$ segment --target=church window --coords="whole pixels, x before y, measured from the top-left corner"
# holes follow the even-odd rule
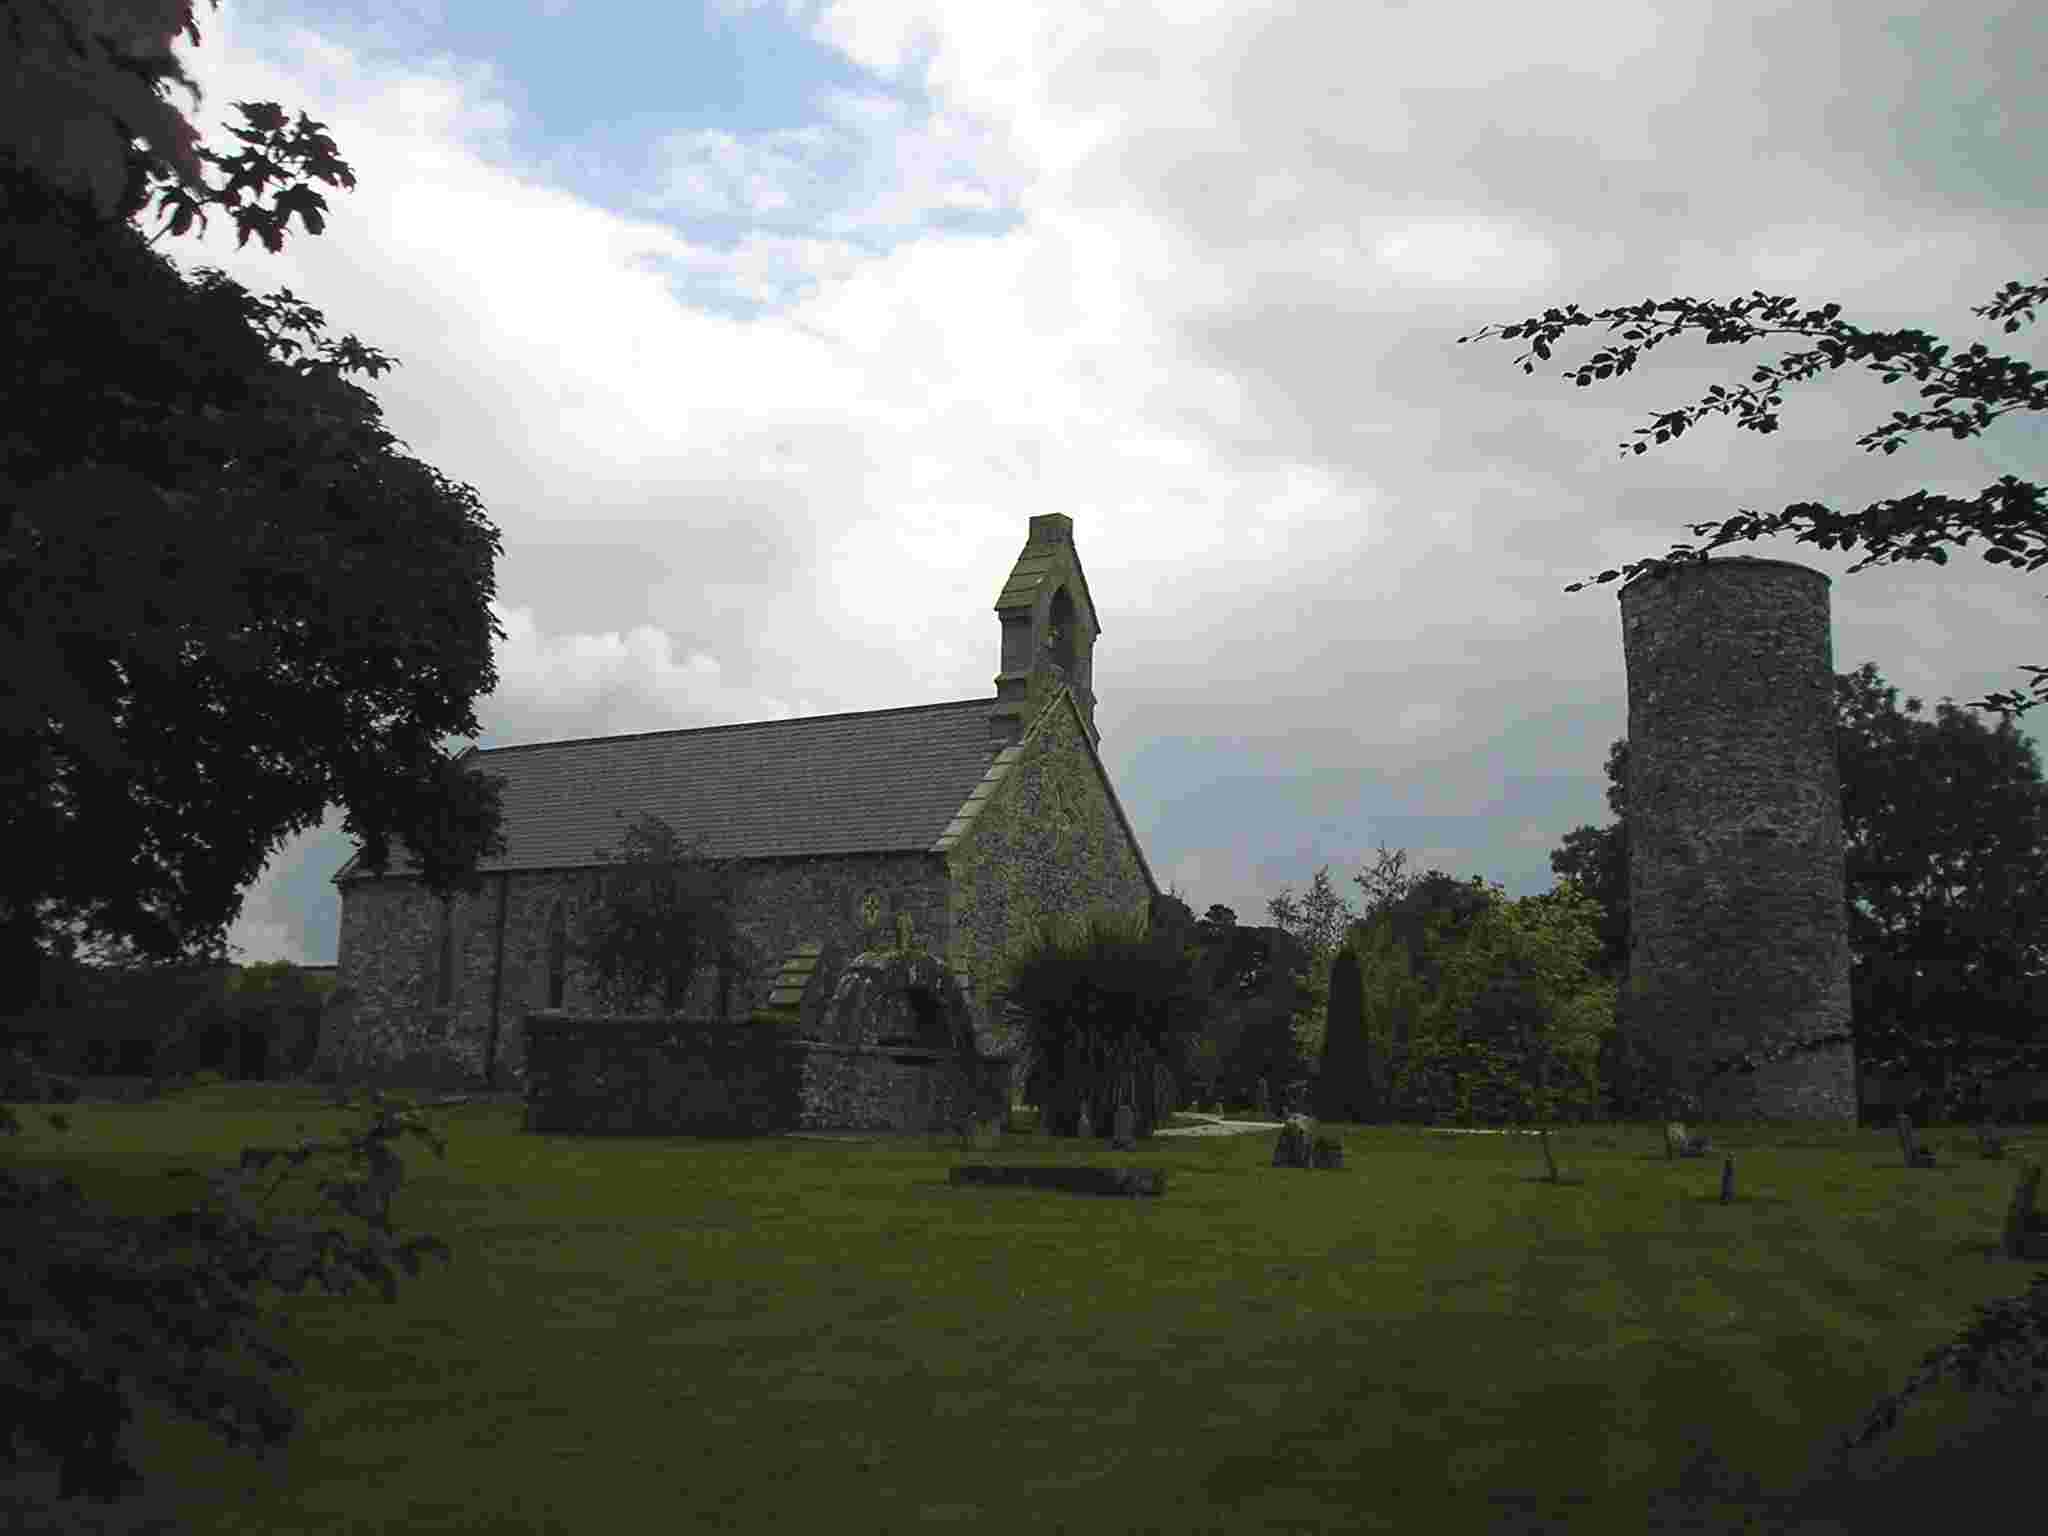
[[[1070,674],[1075,670],[1075,645],[1076,612],[1074,602],[1063,586],[1055,593],[1051,602],[1045,645],[1053,666],[1062,672]]]

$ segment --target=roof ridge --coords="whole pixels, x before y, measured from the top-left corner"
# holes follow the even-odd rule
[[[794,726],[852,719],[971,707],[992,709],[996,701],[993,695],[979,698],[867,710],[844,711],[827,715],[808,715],[768,720],[729,722],[713,725],[615,733],[610,735],[561,738],[551,740],[518,742],[492,747],[469,746],[466,751],[477,756],[536,749],[557,748],[575,745],[648,740],[658,738]]]

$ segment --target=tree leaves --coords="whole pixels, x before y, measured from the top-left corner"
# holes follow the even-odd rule
[[[81,920],[165,959],[215,946],[277,838],[316,823],[338,799],[375,870],[400,835],[436,890],[455,889],[498,844],[492,787],[448,770],[437,740],[476,732],[471,699],[492,687],[492,564],[499,544],[472,491],[393,451],[373,397],[339,375],[391,366],[357,341],[320,342],[318,314],[289,295],[259,302],[214,270],[190,285],[125,226],[81,225],[47,186],[17,168],[0,170],[10,212],[0,246],[18,280],[0,292],[0,310],[18,344],[0,356],[0,387],[17,430],[0,449],[0,483],[10,490],[0,528],[0,632],[9,640],[0,772],[25,789],[0,803],[0,834],[15,854],[0,871],[0,896],[27,912]],[[3,989],[27,987],[33,966],[19,924],[8,924]],[[318,355],[283,361],[300,343],[257,327],[305,332]]]
[[[1751,386],[1733,393],[1714,385],[1698,405],[1662,415],[1633,433],[1660,445],[1676,439],[1708,413],[1737,415],[1739,426],[1765,435],[1779,430],[1780,385],[1861,360],[1890,384],[1911,373],[1937,408],[1925,413],[1892,412],[1892,420],[1857,440],[1864,449],[1893,453],[1907,431],[1946,431],[1957,441],[1977,435],[1994,419],[2015,410],[2048,410],[2048,373],[2016,359],[1994,356],[1979,342],[1950,362],[1950,348],[1921,331],[1866,332],[1841,320],[1838,302],[1797,316],[1794,300],[1753,291],[1751,297],[1723,304],[1683,297],[1581,314],[1576,305],[1501,328],[1489,326],[1457,340],[1526,338],[1535,357],[1545,360],[1566,330],[1603,319],[1631,345],[1598,352],[1588,363],[1563,374],[1580,386],[1629,371],[1641,353],[1676,335],[1702,330],[1709,345],[1743,343],[1773,334],[1820,335],[1819,345],[1752,371]],[[2025,554],[2030,571],[2048,564],[2048,517],[2039,488],[2008,475],[1970,501],[1919,492],[1845,516],[1817,503],[1801,503],[1771,516],[1726,521],[1704,551],[1676,545],[1665,558],[1637,561],[1591,579],[1597,583],[1665,574],[1673,562],[1699,558],[1738,539],[1752,540],[1791,528],[1801,541],[1829,548],[1868,544],[1872,552],[1851,574],[1885,558],[1948,563],[1940,542],[1967,546],[1972,532],[1988,537],[1987,564],[2014,564]],[[2008,282],[1989,305],[1973,307],[1973,314],[2004,321],[2009,334],[2048,296],[2048,284]],[[2048,668],[2023,666],[2034,678],[2034,701],[2015,693],[1989,695],[1975,706],[2014,717],[2048,701]],[[1640,456],[1652,443],[1620,444],[1622,452]],[[1583,579],[1564,588],[1575,593],[1590,584]],[[1714,525],[1689,525],[1697,537]],[[1527,352],[1516,361],[1532,373]],[[1959,400],[1970,402],[1966,410],[1950,409]],[[1901,550],[1898,535],[1911,535]]]
[[[595,854],[615,865],[601,880],[600,893],[586,914],[584,936],[576,955],[610,1006],[630,1007],[651,993],[670,1015],[682,1009],[699,968],[714,959],[728,978],[749,966],[752,948],[736,928],[737,866],[733,861],[705,857],[700,835],[686,852],[675,830],[659,817],[641,816],[627,829],[622,850],[596,849]]]

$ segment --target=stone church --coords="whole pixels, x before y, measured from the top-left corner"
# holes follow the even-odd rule
[[[661,816],[688,846],[701,835],[705,854],[737,861],[737,926],[761,964],[729,989],[726,1017],[744,1018],[761,1005],[787,1006],[814,966],[914,937],[960,984],[980,1050],[1023,1070],[1016,1025],[996,995],[1003,954],[1041,915],[1148,911],[1161,893],[1097,752],[1092,657],[1101,628],[1066,515],[1031,517],[1028,538],[995,603],[1001,638],[995,697],[812,718],[467,750],[459,758],[503,779],[505,855],[481,862],[482,892],[441,902],[409,877],[405,849],[395,844],[388,874],[370,876],[354,857],[333,877],[342,894],[336,988],[323,1024],[316,1071],[511,1088],[524,1086],[523,1018],[550,1007],[588,1016],[599,1007],[569,955],[605,860],[637,816]],[[693,984],[685,1016],[718,1017],[719,978],[706,967]]]

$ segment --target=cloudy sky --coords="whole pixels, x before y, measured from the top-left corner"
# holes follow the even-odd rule
[[[260,295],[286,287],[401,365],[369,386],[409,451],[475,489],[500,531],[498,690],[478,703],[482,747],[990,697],[998,660],[997,595],[1035,513],[1068,513],[1105,629],[1094,662],[1103,756],[1160,882],[1252,921],[1324,865],[1350,900],[1378,845],[1522,896],[1551,886],[1548,854],[1575,825],[1606,822],[1604,757],[1627,723],[1616,587],[1562,587],[1688,538],[1685,523],[1817,499],[1847,510],[1918,488],[1970,495],[2002,474],[2044,476],[2041,419],[2010,417],[1966,444],[1922,434],[1888,457],[1854,442],[1918,397],[1857,370],[1791,389],[1775,436],[1712,420],[1674,445],[1623,458],[1632,430],[1799,344],[1665,344],[1629,377],[1580,390],[1557,375],[1601,346],[1596,330],[1526,376],[1515,343],[1455,339],[1556,306],[1769,292],[2039,361],[2041,329],[2006,337],[1970,312],[2009,280],[2037,280],[2048,218],[2040,165],[2047,24],[2005,1],[1645,4],[1582,0],[1561,14],[1503,0],[1306,4],[759,0],[702,6],[646,0],[200,0],[201,45],[178,47],[205,100],[173,97],[223,154],[242,99],[325,122],[359,186],[331,192],[327,233],[236,251],[232,220],[159,243],[186,270],[216,264]],[[1832,575],[1836,670],[1870,663],[1927,704],[2024,687],[2041,651],[2044,581],[1985,564],[1978,552],[1845,574],[1858,557],[1778,537],[1731,551],[1799,560]],[[241,960],[333,961],[339,913],[331,878],[351,852],[339,811],[275,855],[229,936]]]

